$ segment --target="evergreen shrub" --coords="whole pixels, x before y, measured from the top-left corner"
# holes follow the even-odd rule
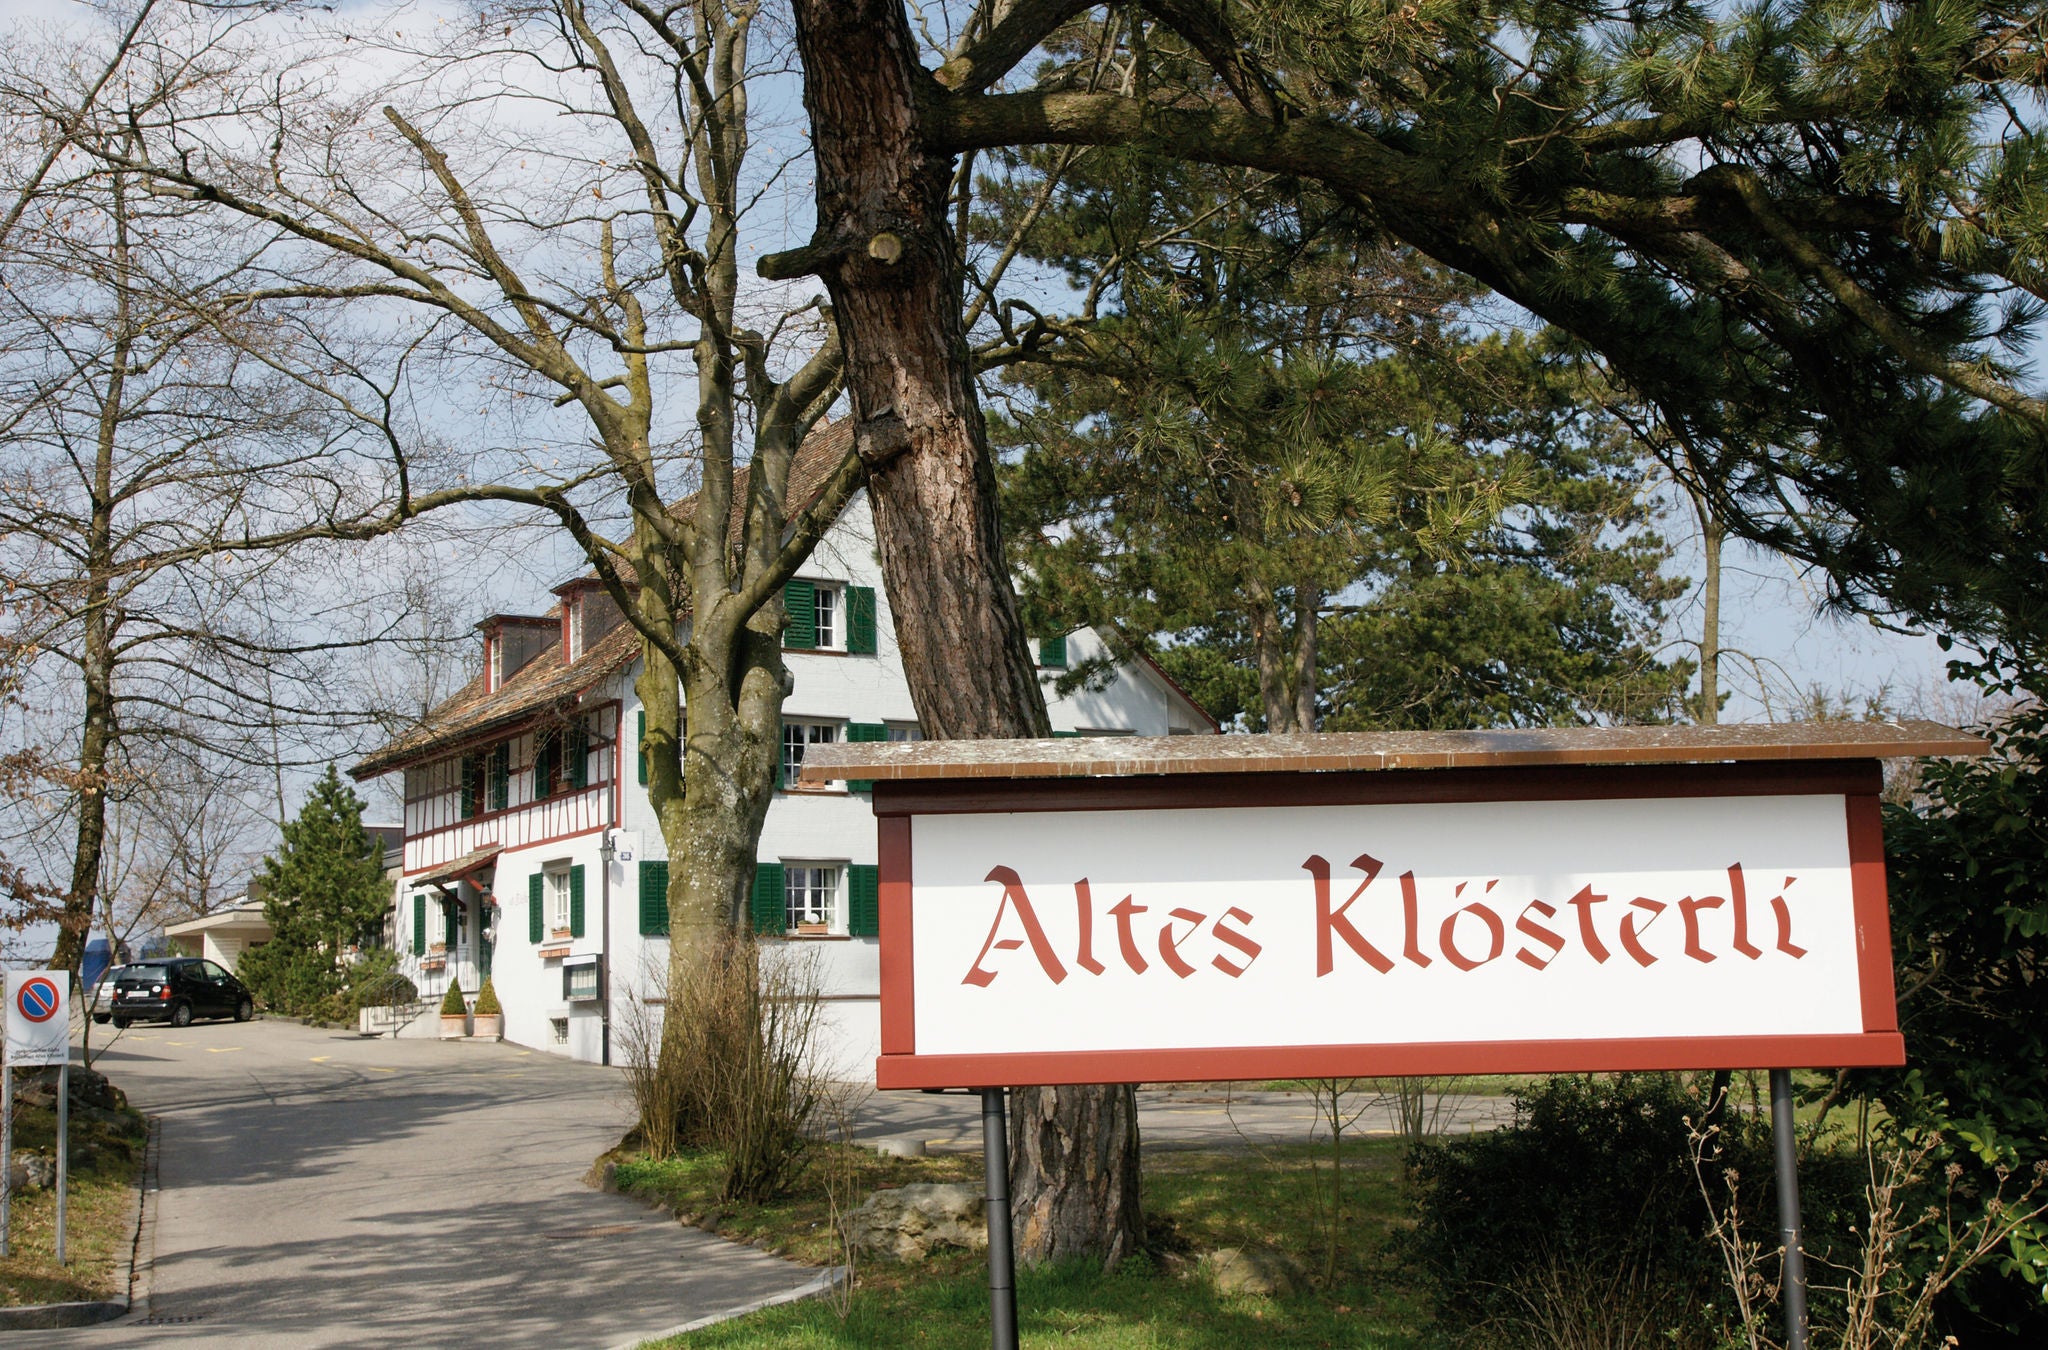
[[[1551,1077],[1516,1098],[1516,1121],[1502,1130],[1426,1141],[1409,1155],[1418,1224],[1401,1243],[1445,1330],[1467,1344],[1518,1350],[1580,1344],[1714,1350],[1737,1325],[1694,1156],[1693,1132],[1707,1117],[1706,1089],[1691,1089],[1675,1074]],[[1775,1231],[1769,1119],[1730,1104],[1703,1170],[1718,1207],[1727,1205],[1731,1175],[1746,1235],[1768,1242]],[[1831,1248],[1823,1234],[1845,1230],[1850,1215],[1833,1197],[1855,1199],[1856,1174],[1836,1159],[1802,1160],[1810,1260],[1823,1261]]]

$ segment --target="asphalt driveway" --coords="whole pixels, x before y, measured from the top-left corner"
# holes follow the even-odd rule
[[[580,1180],[594,1157],[616,1142],[630,1118],[616,1072],[506,1045],[379,1040],[267,1021],[128,1030],[98,1062],[159,1124],[160,1189],[145,1237],[149,1314],[86,1330],[0,1333],[52,1348],[152,1345],[299,1347],[490,1347],[501,1350],[613,1347],[801,1285],[819,1274],[667,1220],[631,1201],[589,1189]]]

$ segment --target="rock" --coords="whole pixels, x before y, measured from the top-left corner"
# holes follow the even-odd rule
[[[69,1072],[69,1091],[72,1102],[111,1111],[117,1110],[126,1104],[125,1094],[100,1072],[74,1065]]]
[[[54,1159],[35,1152],[17,1154],[13,1161],[8,1180],[11,1192],[19,1193],[29,1190],[48,1190],[56,1184],[56,1167]]]
[[[848,1217],[848,1242],[856,1253],[882,1259],[909,1262],[923,1261],[937,1247],[982,1251],[988,1245],[981,1188],[966,1184],[917,1184],[876,1192]]]
[[[1271,1248],[1220,1248],[1201,1258],[1200,1269],[1219,1294],[1270,1297],[1289,1295],[1302,1288],[1304,1273],[1298,1262],[1285,1253]]]
[[[903,1158],[922,1158],[928,1156],[928,1149],[922,1138],[908,1137],[894,1137],[874,1140],[873,1145],[878,1155],[882,1157]]]

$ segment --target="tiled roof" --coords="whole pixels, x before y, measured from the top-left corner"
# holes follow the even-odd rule
[[[641,653],[638,631],[623,622],[595,641],[576,663],[563,662],[560,643],[553,643],[496,689],[486,694],[481,673],[425,716],[419,725],[378,749],[350,768],[351,777],[361,781],[482,739],[489,733],[509,730],[545,712],[569,704],[604,679],[631,664]],[[800,507],[814,500],[851,445],[850,421],[844,419],[812,432],[792,460],[787,500]],[[743,467],[736,472],[730,528],[736,539],[742,523],[749,469]],[[674,506],[677,516],[688,517],[698,499],[693,495]],[[560,605],[550,608],[547,617],[559,619]]]
[[[487,732],[511,729],[544,712],[569,703],[608,676],[628,666],[640,653],[638,631],[624,622],[601,637],[575,663],[564,663],[560,643],[551,644],[496,690],[486,693],[481,673],[425,717],[418,726],[367,756],[348,770],[358,782],[480,738]]]

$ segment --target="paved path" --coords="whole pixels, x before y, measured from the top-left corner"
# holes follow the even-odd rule
[[[1317,1133],[1327,1136],[1327,1126],[1320,1126],[1315,1100],[1307,1093],[1251,1090],[1222,1085],[1141,1089],[1138,1100],[1141,1139],[1145,1148],[1262,1148],[1277,1144],[1306,1142]],[[980,1098],[977,1094],[878,1092],[861,1097],[853,1114],[855,1139],[868,1140],[893,1137],[922,1139],[933,1152],[981,1152]],[[1505,1098],[1451,1094],[1428,1100],[1432,1133],[1458,1133],[1495,1127],[1512,1121],[1513,1103]],[[1392,1098],[1361,1092],[1346,1095],[1343,1105],[1347,1133],[1390,1135],[1397,1132]]]
[[[222,1347],[489,1347],[493,1350],[604,1349],[806,1283],[818,1273],[664,1219],[634,1202],[588,1189],[580,1180],[594,1156],[616,1143],[629,1117],[615,1072],[503,1045],[364,1039],[278,1021],[128,1030],[99,1063],[161,1127],[149,1316],[77,1331],[0,1333],[0,1350],[26,1336],[40,1349],[164,1345]]]

